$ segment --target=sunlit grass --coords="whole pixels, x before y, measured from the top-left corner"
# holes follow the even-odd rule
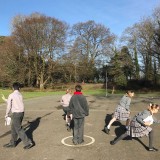
[[[106,90],[104,89],[96,89],[94,90],[86,90],[82,91],[84,90],[81,91],[86,95],[91,95],[104,96],[106,95]]]
[[[22,89],[21,93],[22,93],[24,99],[34,98],[39,97],[49,96],[56,95],[61,95],[65,94],[65,90],[63,91],[39,91],[35,90],[34,92],[34,90],[30,91],[23,91]],[[83,90],[82,91],[84,95],[101,96],[111,95],[111,90],[101,89],[95,88],[97,89],[86,89],[86,88]],[[135,97],[158,97],[160,94],[160,92],[156,92],[144,93],[137,92],[137,94],[135,91]],[[1,99],[3,93],[6,98],[7,98],[9,94],[13,92],[13,90],[5,89],[0,89],[0,103],[1,103],[5,102]],[[115,93],[115,95],[121,95],[125,94],[125,91],[120,91],[118,89]]]
[[[65,94],[65,90],[63,91],[34,91],[28,92],[30,91],[24,91],[22,90],[21,92],[23,96],[24,99],[34,98],[39,97],[48,96],[57,95],[61,95]],[[81,91],[83,92],[82,93],[85,95],[101,96],[105,96],[106,94],[106,90],[104,89],[96,89],[92,90],[94,89],[90,90],[86,89]],[[5,94],[3,95],[7,98],[9,94],[13,92],[14,91],[10,90],[5,89],[7,90],[0,89],[0,93],[3,94]],[[4,102],[1,97],[0,99],[0,103]]]
[[[52,91],[45,91],[47,92],[38,91],[26,92],[22,90],[21,92],[22,94],[24,99],[34,98],[39,97],[47,96],[56,95],[61,95],[65,93],[64,91],[60,91],[56,92]],[[1,93],[0,98],[0,103],[4,102],[1,97],[2,97],[2,93],[6,98],[10,95],[9,94],[13,92],[13,90],[4,90],[0,89],[0,95]]]

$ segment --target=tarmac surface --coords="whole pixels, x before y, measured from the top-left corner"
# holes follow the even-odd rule
[[[18,145],[14,148],[4,148],[3,145],[9,142],[10,138],[10,126],[4,126],[4,118],[5,114],[6,104],[0,104],[0,139],[1,143],[0,148],[0,160],[152,160],[159,160],[160,158],[160,124],[156,124],[152,126],[154,133],[154,147],[159,149],[159,152],[150,152],[147,150],[148,144],[148,137],[144,137],[137,139],[126,139],[119,142],[113,146],[110,145],[110,141],[116,137],[124,132],[124,126],[125,122],[116,122],[111,126],[111,130],[109,136],[103,131],[105,124],[107,124],[111,118],[111,116],[115,109],[118,103],[121,98],[120,96],[110,96],[106,97],[86,96],[89,106],[90,110],[89,115],[85,120],[84,140],[85,142],[81,145],[72,145],[72,129],[71,132],[66,131],[65,122],[63,118],[63,111],[60,105],[61,96],[50,96],[39,98],[30,99],[24,101],[25,105],[25,116],[23,122],[23,127],[26,131],[27,135],[32,139],[35,144],[33,147],[28,150],[23,150],[23,143],[18,139]],[[132,117],[137,113],[145,109],[150,101],[160,104],[160,97],[148,97],[150,98],[142,97],[134,97],[131,104],[131,113]],[[160,120],[160,112],[155,116]]]

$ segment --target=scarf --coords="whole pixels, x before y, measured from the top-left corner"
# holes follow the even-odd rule
[[[74,95],[81,95],[83,93],[81,92],[74,92]]]

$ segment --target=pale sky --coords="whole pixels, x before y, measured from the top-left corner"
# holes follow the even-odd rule
[[[85,22],[89,20],[93,20],[97,23],[101,23],[110,29],[111,33],[113,33],[119,36],[126,28],[131,26],[135,23],[139,22],[143,17],[150,16],[153,12],[154,8],[160,5],[160,0],[0,0],[1,5],[0,6],[0,21],[1,19],[0,28],[0,36],[6,36],[11,35],[11,21],[13,17],[19,14],[28,16],[32,13],[37,12],[43,14],[47,16],[54,17],[67,23],[71,26],[79,22]]]

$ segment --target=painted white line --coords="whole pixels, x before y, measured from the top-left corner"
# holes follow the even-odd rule
[[[65,143],[65,140],[69,138],[72,138],[74,136],[69,136],[62,139],[61,142],[63,144],[67,146],[74,147],[81,147],[90,145],[94,143],[95,141],[95,139],[94,138],[90,136],[85,135],[83,136],[91,139],[91,142],[87,143],[87,144],[73,145]]]

